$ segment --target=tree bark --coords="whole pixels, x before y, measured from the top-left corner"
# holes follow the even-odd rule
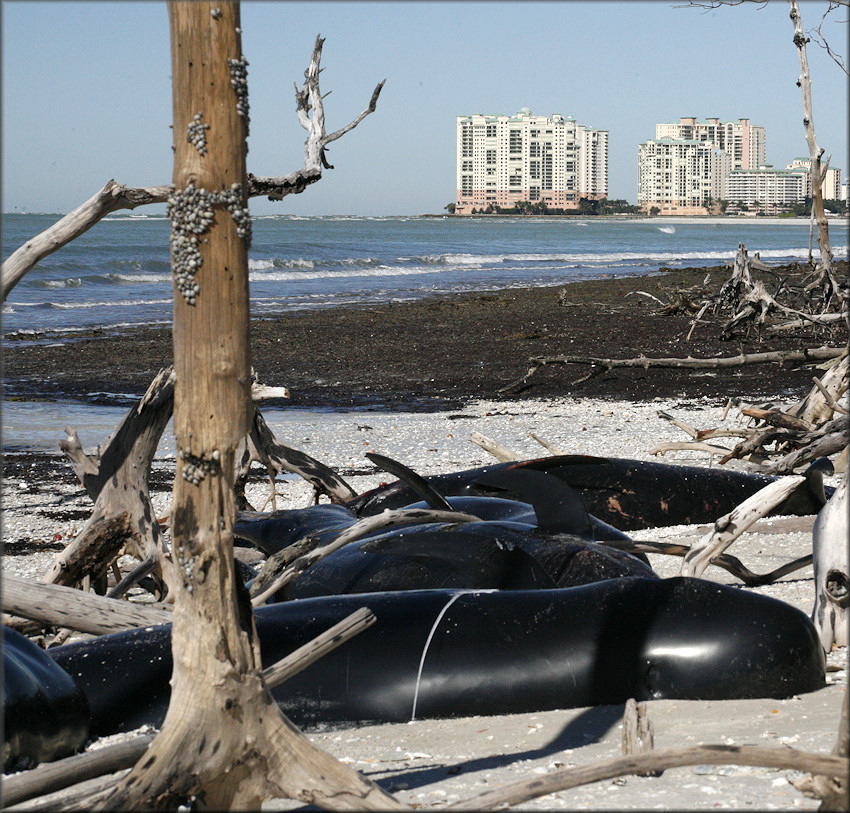
[[[144,757],[100,804],[106,808],[173,807],[195,798],[212,809],[255,808],[267,797],[288,797],[327,807],[398,808],[397,800],[309,743],[280,712],[263,682],[258,640],[247,594],[234,573],[232,530],[236,510],[233,492],[234,452],[239,441],[248,431],[251,417],[247,253],[248,232],[245,159],[248,121],[246,63],[242,54],[238,2],[169,2],[172,60],[175,149],[173,198],[169,206],[175,298],[173,331],[176,373],[174,423],[178,456],[172,516],[175,605],[172,635],[173,666],[171,699],[161,731]]]
[[[824,150],[818,147],[814,130],[812,106],[811,83],[806,46],[808,40],[804,33],[800,13],[798,0],[790,0],[790,15],[794,28],[793,41],[798,50],[801,72],[798,82],[802,92],[804,112],[803,122],[810,155],[810,172],[812,183],[812,206],[818,229],[818,242],[820,253],[821,285],[829,286],[824,295],[824,306],[826,306],[833,295],[837,294],[837,285],[832,273],[832,254],[829,241],[828,226],[823,203],[822,184],[826,167],[822,165],[821,160]]]
[[[56,558],[50,570],[42,581],[73,586],[87,576],[98,578],[125,545],[133,555],[154,566],[159,563],[162,546],[160,530],[149,495],[148,476],[158,443],[172,413],[173,381],[170,368],[159,372],[136,407],[130,410],[108,441],[97,459],[84,454],[77,433],[69,429],[60,447],[70,459],[75,472],[95,505],[92,515],[82,530]],[[131,579],[123,581],[122,590],[130,586]]]
[[[77,590],[59,585],[40,584],[5,573],[3,579],[2,606],[3,610],[25,618],[34,619],[49,625],[59,626],[97,635],[145,626],[172,623],[172,612],[161,605],[157,606],[128,602]]]

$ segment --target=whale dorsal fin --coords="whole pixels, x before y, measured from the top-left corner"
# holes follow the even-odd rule
[[[376,464],[381,469],[397,477],[409,485],[431,508],[439,510],[454,511],[448,500],[433,487],[420,475],[405,465],[389,457],[373,452],[367,452],[366,457]]]
[[[486,473],[475,482],[480,487],[511,492],[522,500],[532,505],[536,515],[538,528],[542,531],[572,533],[593,540],[593,531],[591,521],[582,498],[577,491],[558,478],[533,469],[507,468]]]

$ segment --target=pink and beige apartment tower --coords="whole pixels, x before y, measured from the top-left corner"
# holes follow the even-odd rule
[[[579,125],[571,115],[534,116],[527,107],[512,116],[475,114],[457,117],[457,193],[455,214],[463,214],[515,207],[518,202],[543,203],[550,209],[578,209],[580,198],[601,199],[608,195],[608,132]]]
[[[648,213],[654,212],[664,215],[702,215],[711,213],[724,194],[724,185],[731,172],[754,171],[765,164],[765,127],[751,124],[749,119],[723,122],[717,118],[699,120],[693,117],[682,117],[679,122],[656,124],[656,139],[641,143],[638,148],[638,204]]]

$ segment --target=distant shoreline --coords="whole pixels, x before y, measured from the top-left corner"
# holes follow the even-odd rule
[[[628,214],[588,215],[589,214],[561,215],[484,214],[463,215],[422,213],[413,217],[436,219],[448,218],[461,220],[478,219],[502,219],[550,221],[554,220],[605,221],[626,221],[675,224],[697,223],[728,224],[752,223],[758,225],[778,225],[789,224],[794,225],[809,224],[810,217],[783,217],[773,216],[767,217],[739,215],[722,216],[710,215],[695,215],[691,216],[677,215],[655,216]],[[833,221],[846,220],[842,215],[834,215],[827,220]],[[387,217],[403,217],[406,215],[387,215]]]

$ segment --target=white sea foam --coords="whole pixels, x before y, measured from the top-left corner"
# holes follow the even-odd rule
[[[438,274],[442,272],[440,268],[415,266],[409,267],[385,266],[380,266],[369,268],[360,268],[347,270],[323,269],[314,272],[304,271],[291,271],[283,269],[277,269],[249,275],[251,281],[274,281],[294,283],[319,279],[337,279],[365,277],[395,277],[428,274]]]
[[[77,277],[78,278],[71,278],[59,280],[50,280],[40,281],[37,283],[40,287],[49,288],[67,288],[72,287],[74,288],[82,286],[83,282],[81,278]]]

